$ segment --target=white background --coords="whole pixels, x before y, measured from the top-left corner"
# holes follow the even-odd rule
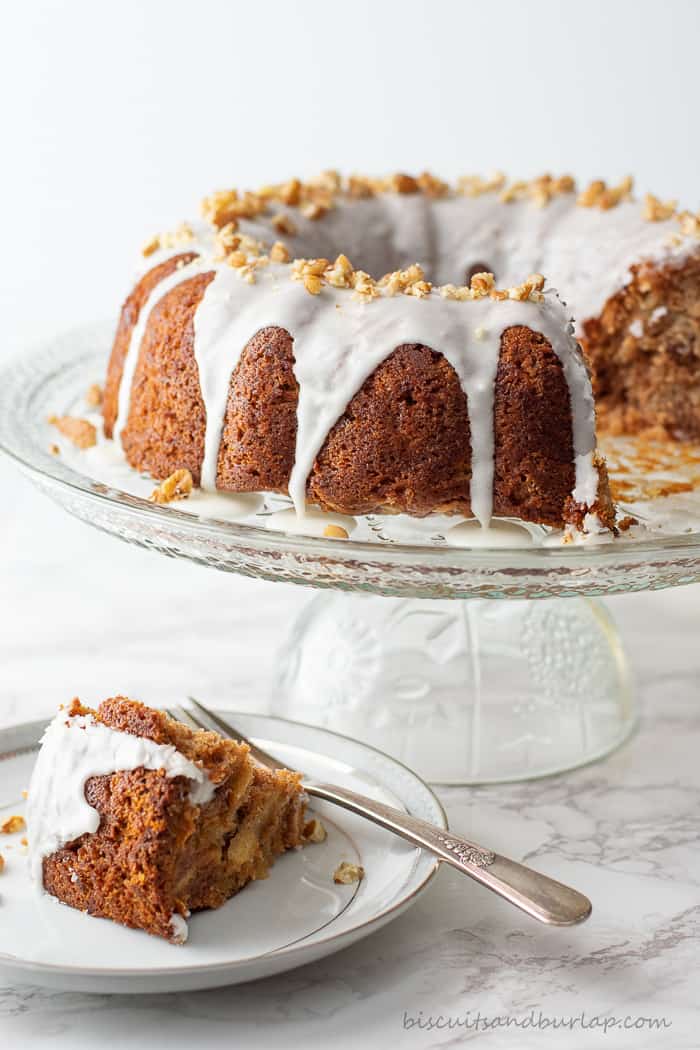
[[[416,2],[282,3],[223,0],[35,1],[2,5],[0,76],[2,228],[0,359],[55,331],[115,313],[129,283],[134,256],[146,235],[194,212],[203,193],[223,185],[251,186],[329,167],[367,172],[431,169],[446,177],[501,168],[514,175],[571,172],[580,178],[636,176],[638,187],[699,207],[700,4],[693,2]],[[356,950],[258,987],[162,1001],[37,995],[32,989],[0,989],[0,1031],[26,1047],[159,1044],[233,1046],[236,1031],[247,1045],[441,1045],[455,1036],[401,1037],[400,1010],[518,1012],[543,1003],[552,1014],[602,1010],[673,1016],[672,1043],[637,1034],[593,1040],[590,1046],[697,1045],[697,947],[697,767],[691,742],[698,731],[698,587],[616,599],[611,603],[632,661],[644,719],[641,737],[606,763],[574,775],[520,788],[446,793],[453,825],[596,891],[595,920],[570,938],[535,932],[477,889],[443,875],[415,911]],[[243,580],[127,547],[68,518],[0,461],[0,725],[48,712],[77,692],[90,702],[120,690],[156,703],[176,700],[189,691],[254,708],[264,703],[274,668],[274,648],[309,595],[302,589]],[[491,1046],[578,1046],[575,1036],[515,1043],[505,1031],[487,1040]]]
[[[3,208],[2,354],[33,335],[113,312],[127,285],[134,254],[147,235],[194,212],[204,192],[233,184],[248,187],[329,167],[375,173],[428,168],[446,176],[503,169],[514,176],[572,172],[581,179],[635,174],[640,192],[649,189],[695,208],[700,205],[699,69],[700,5],[692,0],[591,0],[587,2],[375,0],[317,3],[219,0],[62,0],[4,4],[0,96],[4,117],[0,174]]]

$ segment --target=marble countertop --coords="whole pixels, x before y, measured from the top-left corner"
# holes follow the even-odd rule
[[[641,728],[623,748],[606,760],[569,774],[525,784],[440,790],[452,827],[573,883],[594,899],[594,915],[583,927],[566,930],[540,928],[458,874],[443,869],[414,908],[389,926],[344,952],[284,975],[244,986],[175,996],[94,996],[58,993],[27,986],[0,986],[1,1045],[40,1048],[149,1045],[266,1048],[315,1044],[332,1047],[449,1047],[475,1040],[494,1048],[564,1047],[679,1048],[698,1046],[700,949],[700,761],[700,585],[668,592],[619,597],[609,604],[626,644],[642,711]],[[32,719],[77,694],[89,701],[113,691],[132,692],[158,705],[190,691],[250,710],[265,710],[275,645],[310,595],[304,589],[250,581],[132,549],[77,522],[52,506],[4,461],[0,466],[4,508],[0,521],[2,592],[0,726]],[[572,1017],[576,1028],[554,1028]],[[603,1030],[606,1016],[621,1023]]]

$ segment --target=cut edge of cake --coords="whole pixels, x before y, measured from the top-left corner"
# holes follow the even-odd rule
[[[247,745],[207,731],[195,731],[136,700],[118,696],[104,701],[95,711],[76,700],[58,713],[45,732],[29,790],[28,811],[30,866],[37,887],[71,907],[181,944],[188,936],[187,919],[192,911],[219,907],[252,880],[266,878],[275,859],[287,850],[304,844],[305,797],[299,773],[269,770],[252,759]]]

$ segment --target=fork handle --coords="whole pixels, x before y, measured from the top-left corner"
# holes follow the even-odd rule
[[[434,825],[370,798],[338,786],[304,781],[304,788],[308,795],[336,804],[370,820],[435,855],[462,873],[479,882],[537,920],[550,925],[573,925],[589,917],[592,905],[589,899],[579,892],[547,876]]]

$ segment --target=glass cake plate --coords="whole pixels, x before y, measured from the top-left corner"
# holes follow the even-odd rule
[[[278,677],[271,704],[275,714],[349,733],[390,751],[433,781],[479,783],[555,772],[601,756],[622,742],[636,721],[623,657],[613,624],[598,598],[623,592],[670,587],[700,581],[700,448],[620,439],[605,446],[619,505],[639,521],[613,540],[596,536],[580,544],[540,527],[506,526],[491,535],[447,517],[368,516],[356,519],[317,515],[310,523],[321,535],[300,535],[288,500],[278,496],[242,497],[194,493],[188,500],[164,506],[147,501],[155,483],[129,469],[113,445],[100,436],[97,446],[83,452],[74,448],[47,421],[50,415],[72,414],[98,421],[84,399],[89,386],[103,378],[114,326],[102,323],[57,336],[5,366],[0,380],[0,446],[40,489],[76,517],[127,542],[230,572],[331,590],[311,601],[280,650]],[[323,537],[325,523],[342,525],[349,539]]]

